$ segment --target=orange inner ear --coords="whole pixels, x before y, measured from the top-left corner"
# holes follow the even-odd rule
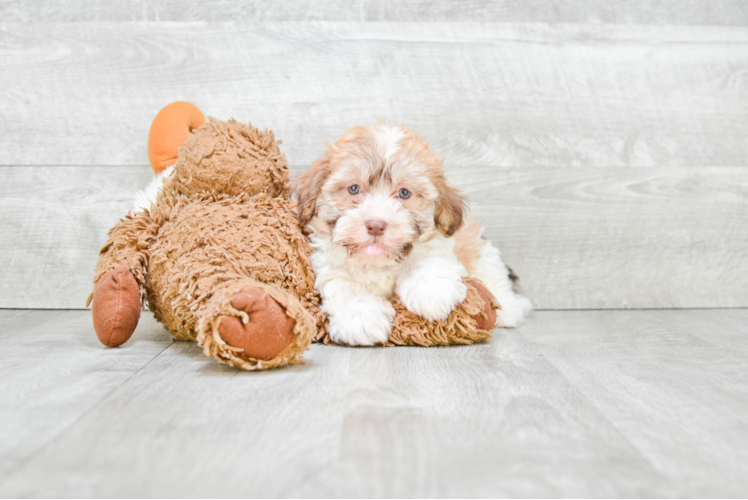
[[[154,119],[151,126],[148,139],[148,153],[150,162],[155,173],[159,174],[168,167],[173,165],[177,162],[179,149],[191,135],[192,131],[205,124],[205,118],[202,112],[193,104],[181,101],[177,101],[165,106]]]

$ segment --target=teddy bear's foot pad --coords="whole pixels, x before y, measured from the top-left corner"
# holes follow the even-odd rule
[[[128,340],[136,328],[140,317],[141,305],[140,289],[135,279],[127,267],[122,265],[109,272],[100,278],[95,286],[93,297],[92,312],[94,328],[98,337],[102,344],[111,347],[119,346]]]
[[[473,316],[477,324],[478,329],[490,331],[496,326],[497,315],[491,306],[493,296],[489,290],[479,281],[475,280],[470,280],[470,284],[475,287],[478,293],[484,302],[484,306],[482,312]]]
[[[243,289],[230,299],[231,306],[248,314],[249,319],[245,324],[240,317],[229,316],[222,318],[219,327],[219,334],[224,341],[231,346],[243,349],[243,355],[262,360],[269,360],[274,358],[286,349],[293,339],[295,321],[287,315],[283,307],[259,287]]]

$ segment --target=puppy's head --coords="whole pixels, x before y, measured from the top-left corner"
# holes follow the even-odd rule
[[[438,231],[449,237],[462,226],[465,204],[457,191],[446,183],[440,159],[430,151],[425,141],[411,130],[381,123],[375,126],[350,128],[335,144],[328,145],[327,150],[311,167],[296,178],[292,189],[298,200],[298,215],[303,226],[310,225],[317,233],[328,234],[332,243],[347,248],[349,256],[381,264],[406,257],[417,241]]]

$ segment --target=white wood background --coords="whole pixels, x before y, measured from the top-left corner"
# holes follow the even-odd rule
[[[134,191],[149,181],[145,144],[150,120],[163,105],[178,99],[191,100],[211,116],[241,119],[276,131],[295,171],[304,168],[349,126],[381,118],[404,123],[421,133],[445,157],[449,178],[469,195],[473,206],[539,309],[711,307],[748,307],[748,2],[738,1],[597,2],[593,1],[461,2],[285,2],[59,1],[0,3],[0,258],[5,262],[0,288],[0,308],[81,308],[89,292],[94,263],[107,229],[126,211]]]

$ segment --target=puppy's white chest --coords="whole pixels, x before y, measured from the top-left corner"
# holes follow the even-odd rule
[[[399,272],[399,267],[382,269],[371,266],[365,266],[361,267],[354,265],[348,265],[346,270],[354,282],[367,291],[375,295],[389,299],[394,296],[397,279]]]

